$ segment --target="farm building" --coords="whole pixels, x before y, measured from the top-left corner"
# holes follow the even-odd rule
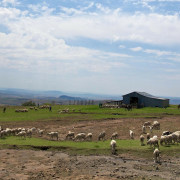
[[[145,92],[136,92],[137,91],[124,95],[123,96],[123,102],[124,104],[128,104],[137,105],[139,107],[168,107],[169,105],[169,99],[167,99],[156,97]]]

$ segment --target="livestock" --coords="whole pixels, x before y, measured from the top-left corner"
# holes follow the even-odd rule
[[[158,148],[156,148],[153,153],[154,157],[154,161],[155,163],[159,163],[160,161],[160,152]]]
[[[133,139],[134,139],[134,132],[131,130],[129,130],[130,138]]]
[[[158,121],[154,121],[152,125],[153,129],[158,130],[160,130],[160,123]]]
[[[58,141],[58,132],[51,132],[46,134],[50,136],[51,140],[53,140],[54,136]]]
[[[91,141],[92,141],[92,133],[88,133],[85,138],[86,140]]]
[[[22,139],[22,137],[26,138],[26,132],[24,131],[22,131],[18,133],[17,136],[20,136]]]
[[[80,133],[76,135],[74,139],[74,141],[79,140],[83,141],[84,139],[85,141],[86,135],[85,133]]]
[[[118,137],[118,133],[116,132],[114,132],[111,137],[111,141],[113,139],[117,139]]]
[[[158,139],[157,136],[154,136],[147,141],[147,145],[153,146],[151,145],[153,145],[155,149],[155,146],[159,147]]]
[[[172,133],[172,139],[173,143],[177,143],[177,145],[179,141],[180,143],[180,131],[175,131],[177,132]]]
[[[147,138],[147,142],[150,138],[150,134],[148,132],[146,136]]]
[[[43,133],[44,135],[44,130],[38,129],[37,128],[37,132],[40,137],[42,137]]]
[[[178,109],[180,109],[180,103],[178,106]]]
[[[117,147],[116,142],[115,140],[111,140],[110,144],[111,148],[112,154],[116,154],[116,145]]]
[[[150,126],[151,126],[151,122],[147,121],[148,122],[144,122],[143,126],[147,126],[145,127]]]
[[[104,131],[100,133],[98,137],[98,140],[105,140],[105,135],[106,135],[105,131]]]
[[[162,145],[164,144],[162,143],[167,144],[167,137],[166,136],[168,135],[162,135],[160,138],[160,144]]]
[[[169,135],[173,133],[169,131],[168,131],[163,131],[162,136],[167,135]]]
[[[145,138],[142,134],[140,137],[141,146],[145,145],[144,144],[144,140]]]
[[[68,134],[67,134],[65,139],[70,140],[72,140],[74,137],[75,133],[70,131],[69,130]]]
[[[142,133],[145,134],[146,134],[146,126],[143,125],[142,128]]]
[[[32,129],[27,129],[26,134],[27,136],[31,138],[32,136]]]
[[[152,134],[153,130],[153,126],[149,126],[150,133]]]

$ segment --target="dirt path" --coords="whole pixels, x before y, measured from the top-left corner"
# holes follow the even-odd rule
[[[29,150],[7,150],[3,149],[5,150],[0,150],[0,157],[1,161],[0,166],[0,180],[44,180],[59,179],[72,180],[99,179],[103,180],[114,179],[149,179],[154,180],[165,179],[180,180],[180,158],[163,159],[161,165],[145,159],[137,159],[129,158],[125,155],[120,157],[121,156],[71,156],[67,154],[60,152],[37,151]]]

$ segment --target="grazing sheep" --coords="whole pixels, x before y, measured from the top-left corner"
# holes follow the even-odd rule
[[[146,127],[151,125],[151,122],[147,121],[148,122],[145,122],[143,126],[147,126]]]
[[[163,135],[165,136],[161,136],[160,139],[160,144],[163,145],[163,142],[166,146],[167,142],[167,137],[166,136],[168,135]]]
[[[152,125],[153,129],[158,130],[160,130],[160,123],[158,121],[154,121]]]
[[[155,149],[155,146],[159,147],[158,139],[157,136],[154,136],[147,141],[147,145],[153,146],[151,145],[153,145]]]
[[[168,131],[163,131],[162,136],[167,135],[169,135],[173,133],[169,131]]]
[[[74,137],[75,133],[70,131],[69,130],[68,134],[67,134],[65,139],[70,140],[72,140]]]
[[[105,140],[105,135],[106,135],[105,131],[104,131],[100,133],[98,137],[98,140]]]
[[[134,139],[134,132],[131,130],[129,130],[131,140],[132,139]]]
[[[46,134],[49,135],[51,139],[52,141],[54,137],[57,139],[58,142],[58,132],[51,132]]]
[[[180,143],[180,131],[175,131],[177,132],[172,133],[172,139],[173,143],[177,143],[177,145],[179,141]]]
[[[118,133],[116,132],[112,134],[111,139],[112,140],[113,139],[117,139],[118,137]]]
[[[92,141],[92,133],[89,133],[87,134],[85,139],[89,141]]]
[[[0,133],[0,137],[2,138],[6,138],[4,137],[7,136],[6,130],[2,130]]]
[[[153,126],[149,126],[150,133],[152,134],[153,130]]]
[[[26,134],[30,139],[32,136],[32,129],[27,129]]]
[[[158,148],[156,148],[153,153],[154,157],[154,161],[155,163],[159,163],[160,161],[160,152]]]
[[[86,136],[86,134],[84,133],[80,133],[76,135],[74,139],[74,141],[79,140],[83,140],[81,141],[85,140]]]
[[[26,136],[26,132],[24,131],[22,131],[20,132],[16,135],[22,137],[20,138],[24,137],[25,140]]]
[[[147,142],[150,138],[150,134],[148,132],[146,136],[147,138]]]
[[[142,135],[140,137],[141,146],[144,146],[144,141],[145,137]]]
[[[145,134],[146,134],[146,126],[143,125],[142,128],[142,133]]]
[[[44,130],[38,129],[37,128],[37,132],[40,137],[42,137],[43,133],[44,135]]]
[[[116,154],[116,145],[117,147],[116,142],[115,140],[111,140],[110,144],[111,148],[112,154]]]

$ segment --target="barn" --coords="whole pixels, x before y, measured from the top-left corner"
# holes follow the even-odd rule
[[[124,104],[128,104],[137,105],[139,107],[168,107],[169,105],[169,99],[159,98],[161,97],[156,97],[145,92],[139,92],[135,91],[125,95],[123,95],[123,102]]]

